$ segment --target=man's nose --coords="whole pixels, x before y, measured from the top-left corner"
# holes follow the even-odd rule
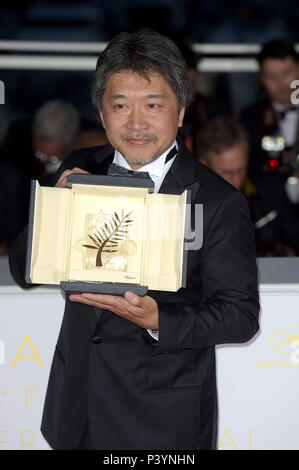
[[[140,108],[134,107],[136,108],[132,108],[129,117],[127,125],[129,129],[135,130],[146,129],[148,126],[143,112]]]

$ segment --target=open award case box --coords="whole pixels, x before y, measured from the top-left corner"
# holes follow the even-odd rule
[[[184,238],[186,219],[186,206],[190,195],[188,189],[180,195],[153,193],[153,183],[151,179],[131,176],[89,175],[72,174],[68,177],[66,188],[40,186],[37,181],[32,181],[31,192],[26,270],[26,279],[28,283],[58,285],[66,292],[90,292],[123,295],[126,290],[130,290],[140,295],[145,295],[149,290],[175,291],[186,285],[187,253],[184,249]]]

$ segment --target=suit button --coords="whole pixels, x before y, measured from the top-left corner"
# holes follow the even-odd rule
[[[94,336],[92,339],[92,341],[94,344],[98,344],[101,343],[102,339],[98,336]]]

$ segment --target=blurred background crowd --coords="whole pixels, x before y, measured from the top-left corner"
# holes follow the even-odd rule
[[[1,49],[1,41],[54,41],[58,44],[69,42],[86,43],[107,42],[119,32],[149,27],[172,38],[178,45],[188,65],[192,96],[180,133],[194,157],[226,179],[246,196],[255,230],[257,256],[299,256],[299,82],[299,7],[296,1],[281,2],[273,0],[215,1],[199,0],[129,0],[41,1],[25,0],[21,2],[4,0],[0,6],[0,79],[5,87],[5,104],[0,104],[0,255],[6,255],[10,244],[27,221],[31,179],[38,179],[41,185],[52,185],[54,175],[64,157],[74,149],[106,144],[107,140],[96,111],[91,104],[90,91],[93,74],[91,70],[67,70],[7,67],[1,64],[1,58],[21,56],[26,52]],[[257,64],[256,70],[248,72],[240,70],[201,72],[200,64],[207,55],[198,52],[197,44],[233,45],[259,44],[257,52],[248,54]],[[242,61],[247,56],[236,54],[234,59]]]

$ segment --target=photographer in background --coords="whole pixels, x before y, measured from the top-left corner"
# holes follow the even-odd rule
[[[260,68],[260,77],[266,93],[264,98],[245,108],[241,113],[240,120],[248,133],[250,141],[250,158],[249,163],[250,169],[267,171],[278,173],[284,182],[289,175],[298,176],[299,161],[297,157],[299,153],[299,106],[291,101],[291,95],[294,91],[290,84],[299,78],[299,56],[292,42],[286,39],[278,39],[269,42],[264,45],[258,56],[258,61]]]
[[[208,166],[242,192],[246,196],[255,230],[256,248],[257,256],[299,256],[299,221],[285,192],[283,184],[277,175],[258,172],[248,174],[248,160],[249,146],[246,133],[240,124],[230,119],[219,118],[212,121],[199,133],[197,141],[197,156],[200,161]]]

